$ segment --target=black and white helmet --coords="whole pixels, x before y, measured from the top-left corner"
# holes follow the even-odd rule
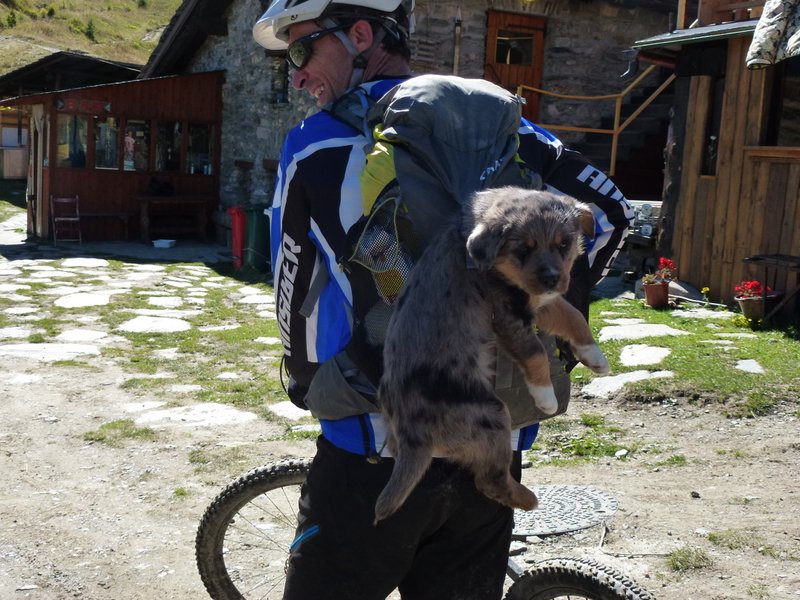
[[[380,21],[385,29],[394,35],[408,36],[412,29],[409,23],[413,8],[414,0],[348,0],[341,2],[334,0],[275,0],[253,27],[253,35],[256,42],[269,50],[286,50],[288,43],[288,29],[291,25],[307,21],[313,21],[325,17],[335,18],[340,17],[356,17]],[[406,22],[399,22],[396,17],[402,4],[405,10],[400,12]]]

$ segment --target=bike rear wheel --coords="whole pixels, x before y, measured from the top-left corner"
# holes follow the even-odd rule
[[[560,599],[581,600],[654,600],[654,596],[641,588],[631,579],[612,568],[590,560],[567,558],[556,558],[539,562],[523,573],[522,577],[509,588],[504,600],[555,600]]]
[[[243,475],[229,485],[214,499],[205,512],[198,528],[195,545],[197,566],[207,591],[214,600],[273,600],[282,598],[289,548],[295,536],[300,488],[309,471],[311,459],[285,461],[259,467]]]

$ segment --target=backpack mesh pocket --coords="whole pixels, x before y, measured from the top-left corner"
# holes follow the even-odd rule
[[[394,186],[385,192],[376,203],[355,246],[354,253],[350,260],[366,268],[371,274],[378,294],[386,304],[392,306],[397,300],[408,279],[413,263],[412,255],[401,241],[401,224],[403,207],[398,186]]]

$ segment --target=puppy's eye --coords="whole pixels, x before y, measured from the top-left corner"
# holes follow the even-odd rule
[[[558,249],[562,254],[566,254],[569,250],[571,246],[570,241],[568,240],[564,240],[559,244]]]
[[[533,249],[527,245],[518,246],[514,251],[515,256],[520,262],[524,262],[530,255]]]

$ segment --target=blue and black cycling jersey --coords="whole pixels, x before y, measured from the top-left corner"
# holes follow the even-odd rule
[[[353,293],[346,274],[339,266],[339,261],[350,249],[347,233],[364,213],[359,177],[365,162],[365,150],[372,141],[324,110],[304,120],[288,133],[280,159],[271,219],[271,246],[277,318],[288,372],[301,388],[308,388],[321,365],[346,348],[351,337],[353,318]],[[603,276],[619,250],[634,214],[621,192],[605,174],[588,163],[584,157],[568,149],[551,133],[523,119],[520,125],[520,156],[530,169],[540,174],[547,189],[570,195],[591,206],[595,216],[596,232],[594,240],[586,240],[586,252],[579,260],[581,294],[588,301],[588,292]],[[365,413],[332,420],[321,420],[323,436],[339,447],[354,453],[371,454],[382,449],[385,432],[378,413]],[[538,426],[533,426],[514,432],[514,449],[527,449],[533,444]],[[383,79],[362,85],[372,97],[378,98],[403,80]]]

